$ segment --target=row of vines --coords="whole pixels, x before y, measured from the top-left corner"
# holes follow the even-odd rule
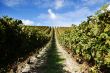
[[[21,20],[16,20],[18,19],[11,18],[7,16],[3,16],[5,17],[1,17],[0,20],[0,73],[2,72],[4,73],[8,69],[13,66],[13,63],[18,62],[20,62],[24,60],[30,55],[35,52],[38,51],[48,43],[50,39],[51,35],[51,27],[43,26],[24,26]]]
[[[78,61],[79,63],[80,61],[80,63],[84,61],[87,62],[87,63],[90,67],[89,72],[92,73],[110,73],[110,12],[108,11],[103,12],[105,13],[101,13],[91,16],[88,17],[87,21],[82,22],[79,26],[73,25],[70,27],[62,27],[56,28],[57,35],[59,42],[67,51],[72,52],[73,56],[76,56]]]

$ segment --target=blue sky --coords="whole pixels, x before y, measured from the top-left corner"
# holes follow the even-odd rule
[[[110,0],[0,0],[0,16],[7,15],[14,18],[19,19],[21,19],[26,25],[30,25],[31,23],[31,25],[52,26],[70,26],[72,24],[77,24],[77,25],[83,21],[86,20],[86,17],[91,15],[95,13],[100,7],[107,3],[110,3]]]

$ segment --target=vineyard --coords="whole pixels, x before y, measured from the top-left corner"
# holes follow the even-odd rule
[[[51,28],[49,27],[41,26],[43,27],[39,26],[34,27],[32,26],[23,26],[21,21],[19,20],[15,20],[17,19],[10,18],[6,16],[1,18],[0,19],[0,67],[2,72],[2,68],[12,67],[13,66],[13,62],[21,62],[23,61],[28,57],[37,51],[37,52],[49,42],[51,34]]]
[[[87,62],[87,63],[90,67],[90,72],[93,73],[109,73],[110,71],[110,12],[104,12],[106,13],[98,14],[98,16],[92,16],[88,17],[87,21],[82,22],[79,26],[74,25],[71,27],[65,28],[67,27],[62,27],[56,28],[58,36],[59,41],[61,45],[65,48],[65,50],[72,54],[73,57],[77,59],[75,60],[79,63]]]
[[[21,20],[16,19],[8,17],[9,16],[4,16],[0,18],[0,73],[110,73],[110,11],[106,11],[103,13],[100,12],[100,9],[96,14],[92,16],[88,16],[86,21],[83,21],[79,26],[75,25],[73,25],[70,27],[59,27],[39,26],[27,26],[23,24]],[[32,57],[34,57],[34,61],[30,59]],[[29,67],[28,70],[26,65],[30,66]],[[17,68],[21,66],[20,70]],[[22,65],[22,66],[19,65],[23,64]]]

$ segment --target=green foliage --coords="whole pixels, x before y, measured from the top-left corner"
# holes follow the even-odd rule
[[[1,68],[5,68],[9,65],[13,64],[13,62],[18,61],[19,61],[20,58],[23,58],[23,60],[30,55],[28,54],[34,52],[38,51],[47,44],[50,39],[51,28],[47,27],[39,27],[35,26],[37,27],[31,26],[24,26],[23,27],[22,22],[21,20],[17,20],[12,18],[7,17],[9,16],[3,16],[5,17],[1,17],[0,20],[0,68],[3,69]],[[41,29],[45,28],[47,29],[43,30]],[[41,30],[43,31],[40,31]],[[46,31],[47,30],[49,31]]]
[[[87,21],[82,22],[79,26],[73,26],[67,30],[67,27],[66,30],[62,28],[57,28],[57,29],[60,33],[60,31],[64,31],[59,34],[57,34],[60,44],[66,48],[67,49],[69,48],[73,54],[78,56],[84,60],[88,62],[88,63],[91,68],[90,67],[90,72],[95,73],[100,73],[100,71],[104,73],[108,73],[110,72],[109,68],[110,70],[110,59],[109,55],[110,51],[110,12],[106,11],[105,13],[102,13],[96,16],[89,16],[87,20]],[[69,45],[70,44],[72,45]]]

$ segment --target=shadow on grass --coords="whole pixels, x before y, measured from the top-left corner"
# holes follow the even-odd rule
[[[48,50],[47,51],[45,55],[47,56],[43,57],[42,56],[42,60],[44,57],[46,60],[42,65],[41,63],[40,67],[36,67],[36,71],[33,72],[36,73],[34,72],[38,73],[69,73],[71,72],[66,71],[63,69],[64,65],[63,66],[62,61],[65,59],[60,58],[58,54],[60,52],[57,52],[57,49],[55,37],[54,31],[53,33],[51,43]],[[35,70],[35,69],[34,68],[34,70]]]

